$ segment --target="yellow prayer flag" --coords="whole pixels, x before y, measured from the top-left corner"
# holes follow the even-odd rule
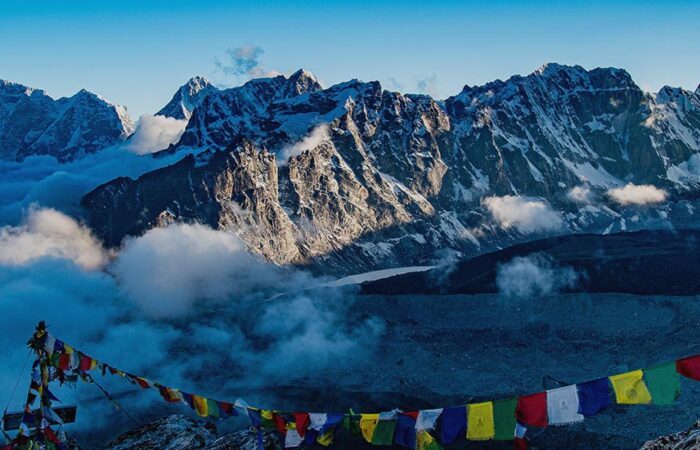
[[[417,432],[416,439],[416,446],[417,450],[425,450],[429,449],[432,444],[434,443],[435,439],[428,431],[423,430]]]
[[[273,411],[271,410],[260,410],[260,414],[261,418],[271,421],[273,420]]]
[[[67,354],[72,354],[74,353],[74,349],[70,346],[69,345],[64,343],[64,352]]]
[[[611,376],[609,378],[613,386],[617,404],[643,404],[650,403],[652,399],[647,387],[643,380],[643,370],[637,370],[629,372]]]
[[[208,406],[207,399],[197,395],[193,395],[193,403],[197,414],[202,417],[208,417]]]
[[[486,440],[493,439],[495,435],[495,430],[493,410],[493,402],[482,402],[484,403],[468,404],[467,425],[467,440]]]
[[[332,429],[321,435],[319,435],[317,439],[317,443],[325,447],[328,447],[333,441],[333,431]]]
[[[364,438],[368,443],[372,442],[373,435],[378,422],[379,414],[361,414],[360,423],[360,427],[362,434]]]

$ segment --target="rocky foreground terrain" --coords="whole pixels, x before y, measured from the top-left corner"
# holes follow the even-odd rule
[[[249,429],[219,437],[211,425],[178,415],[173,415],[124,434],[103,448],[103,450],[171,450],[189,449],[194,450],[258,450],[255,434]],[[645,443],[639,450],[691,450],[700,448],[700,420],[686,431],[661,437]],[[265,433],[263,442],[265,450],[283,450],[276,436],[270,433]],[[487,448],[498,448],[495,444]],[[572,446],[566,446],[571,449],[580,447]],[[74,449],[79,450],[79,446]]]

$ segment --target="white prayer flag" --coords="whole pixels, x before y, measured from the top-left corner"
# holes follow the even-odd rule
[[[437,419],[442,413],[443,409],[432,409],[428,410],[420,410],[416,422],[415,429],[418,431],[427,431],[435,429]]]
[[[579,405],[578,393],[576,385],[572,385],[547,391],[547,401],[548,421],[550,425],[563,425],[582,421],[585,417],[578,413]]]

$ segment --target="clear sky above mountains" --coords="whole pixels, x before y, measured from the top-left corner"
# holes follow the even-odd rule
[[[46,89],[53,96],[67,96],[84,87],[128,108],[132,117],[155,112],[169,100],[175,89],[193,75],[204,75],[220,86],[234,86],[253,76],[279,72],[288,74],[301,67],[311,70],[325,86],[352,78],[379,80],[389,89],[407,92],[425,92],[441,98],[458,93],[465,84],[481,84],[494,79],[529,73],[545,62],[626,68],[642,88],[655,91],[665,84],[695,89],[700,81],[700,26],[700,1],[665,1],[573,2],[535,1],[503,2],[449,1],[431,5],[423,1],[390,2],[381,0],[344,2],[294,1],[139,1],[101,2],[87,1],[1,0],[0,5],[0,78]]]

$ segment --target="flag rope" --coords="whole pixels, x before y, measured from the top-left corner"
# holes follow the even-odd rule
[[[700,381],[700,355],[685,357],[669,363],[609,376],[581,383],[562,386],[532,394],[503,399],[428,410],[402,411],[398,409],[377,413],[318,413],[281,411],[250,406],[241,399],[231,402],[216,400],[170,387],[124,371],[87,355],[48,333],[44,322],[40,322],[28,344],[36,354],[25,411],[18,435],[6,449],[19,450],[24,442],[52,443],[57,450],[63,448],[62,423],[51,409],[52,402],[59,400],[49,391],[49,382],[93,382],[111,401],[116,402],[94,379],[90,371],[99,371],[122,377],[143,389],[156,388],[166,402],[187,404],[198,416],[216,420],[242,415],[246,417],[258,434],[258,447],[262,450],[262,430],[278,431],[286,449],[315,444],[332,445],[334,433],[342,428],[374,445],[394,445],[421,450],[437,450],[442,448],[440,444],[451,444],[459,437],[471,440],[513,440],[516,449],[527,449],[525,434],[527,427],[545,428],[551,425],[569,425],[598,414],[612,404],[669,404],[680,396],[680,376]],[[40,409],[32,410],[33,402],[38,396],[41,400]],[[53,431],[51,425],[59,425],[59,437]],[[121,408],[137,426],[137,421]]]

